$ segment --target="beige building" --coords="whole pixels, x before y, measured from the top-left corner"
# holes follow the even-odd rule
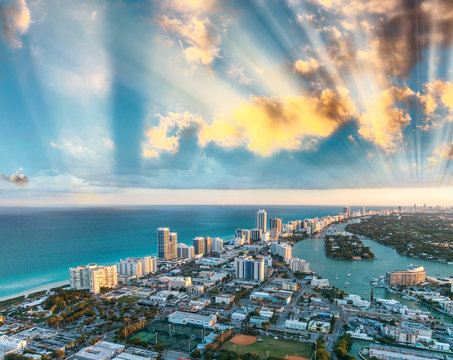
[[[71,288],[78,290],[85,289],[93,293],[99,293],[102,288],[113,288],[117,286],[118,282],[117,265],[104,266],[100,266],[96,264],[90,264],[83,266],[79,266],[75,268],[70,268],[70,282]]]
[[[418,285],[426,281],[426,272],[423,266],[417,267],[413,266],[406,270],[399,270],[391,272],[386,272],[386,283],[391,286],[395,285],[406,286],[411,286]]]

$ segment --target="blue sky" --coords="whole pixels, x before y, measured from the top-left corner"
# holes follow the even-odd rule
[[[157,196],[164,203],[167,192],[175,189],[171,202],[177,202],[182,190],[189,202],[215,201],[208,195],[200,200],[201,191],[241,190],[253,201],[253,191],[263,189],[302,191],[332,189],[449,189],[452,184],[453,134],[453,81],[452,77],[453,5],[449,0],[416,1],[384,0],[220,1],[216,0],[108,1],[5,0],[0,3],[0,174],[0,202],[17,203],[102,202],[108,197],[113,202],[121,202],[133,193],[134,199],[152,203]],[[218,203],[226,200],[216,194]]]

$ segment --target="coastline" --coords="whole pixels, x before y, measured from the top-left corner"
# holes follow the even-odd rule
[[[21,292],[1,297],[0,296],[0,301],[3,301],[11,299],[22,296],[25,296],[26,299],[28,295],[29,295],[33,293],[46,290],[48,291],[53,288],[62,286],[67,285],[69,285],[69,280],[65,280],[63,281],[55,282],[35,287]]]

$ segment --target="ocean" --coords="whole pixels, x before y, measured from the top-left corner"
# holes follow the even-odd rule
[[[0,298],[39,286],[69,279],[68,267],[93,263],[104,264],[115,263],[124,257],[135,256],[156,255],[157,251],[156,228],[169,226],[171,231],[178,233],[178,241],[190,245],[194,237],[199,236],[220,237],[226,240],[233,238],[236,228],[255,228],[255,213],[260,206],[149,206],[145,207],[18,207],[0,207]],[[325,216],[341,212],[342,207],[306,206],[267,206],[268,217],[282,217],[284,222],[292,220]]]

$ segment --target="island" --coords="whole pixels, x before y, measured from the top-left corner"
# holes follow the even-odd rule
[[[347,260],[370,260],[374,259],[374,254],[369,247],[364,246],[362,242],[357,236],[347,232],[343,232],[338,234],[332,235],[326,235],[325,242],[325,248],[326,256],[330,258],[336,259]]]
[[[436,212],[396,213],[389,216],[374,216],[362,219],[360,222],[348,224],[345,229],[351,233],[366,236],[381,244],[394,248],[399,254],[432,261],[445,262],[453,262],[453,213],[440,211]]]

